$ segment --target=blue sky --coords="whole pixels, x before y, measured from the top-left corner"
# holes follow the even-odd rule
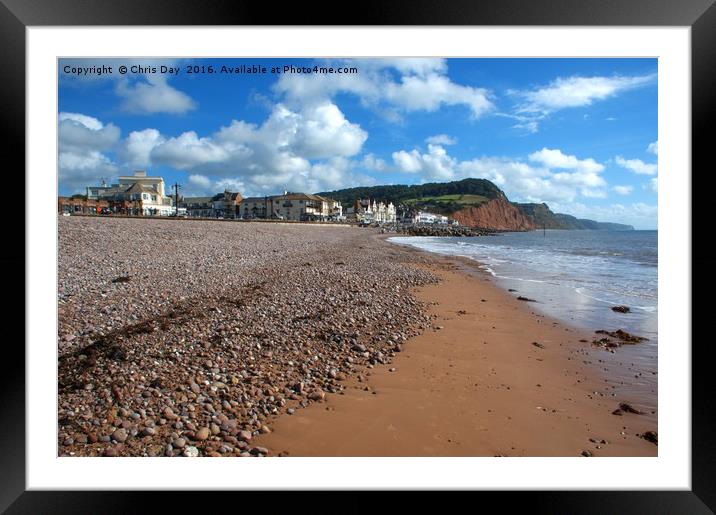
[[[287,190],[314,192],[361,185],[436,182],[476,177],[491,179],[515,202],[545,202],[555,211],[598,220],[630,223],[639,228],[657,228],[657,59],[433,59],[323,59],[68,59],[59,61],[59,194],[83,192],[86,187],[140,169],[181,184],[186,195],[214,194],[228,188],[246,196],[278,193]],[[284,66],[301,67],[355,67],[356,73],[284,73]],[[221,67],[264,66],[267,73],[231,73]],[[95,66],[112,66],[112,73],[96,74]],[[122,64],[130,69],[125,75],[118,71]]]

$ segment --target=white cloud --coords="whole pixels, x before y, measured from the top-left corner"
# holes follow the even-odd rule
[[[169,85],[166,78],[160,75],[149,75],[146,82],[142,81],[131,83],[125,78],[118,81],[115,90],[118,96],[123,98],[120,108],[126,111],[138,114],[151,114],[160,113],[181,114],[196,108],[196,103],[186,94]]]
[[[650,189],[655,192],[658,192],[658,178],[655,177],[650,179],[649,184]]]
[[[400,171],[410,173],[416,173],[422,171],[422,165],[421,154],[415,149],[409,152],[402,150],[392,153],[393,161]]]
[[[637,174],[648,175],[654,175],[657,173],[658,169],[657,165],[655,164],[644,163],[641,159],[625,159],[620,156],[615,157],[615,162],[621,167],[631,171]]]
[[[144,130],[131,132],[126,139],[120,152],[121,157],[129,164],[136,167],[148,167],[151,163],[151,159],[150,155],[153,149],[165,141],[165,140],[158,130],[150,128]]]
[[[604,170],[604,166],[596,162],[591,158],[580,160],[576,156],[563,154],[560,149],[554,149],[542,148],[541,150],[533,153],[528,156],[530,161],[536,162],[540,163],[549,168],[573,169],[589,173],[598,173]]]
[[[59,181],[63,188],[71,191],[75,193],[84,193],[86,190],[86,186],[98,183],[102,179],[108,180],[117,174],[118,168],[107,156],[97,151],[88,151],[83,153],[67,152],[60,151],[58,158],[59,176]]]
[[[165,164],[178,169],[189,169],[202,164],[222,162],[227,160],[229,155],[225,149],[215,143],[209,138],[199,138],[193,130],[182,134],[178,137],[164,140],[151,150],[150,154],[152,163]]]
[[[211,188],[212,184],[212,180],[203,175],[197,174],[191,174],[188,178],[189,185],[197,187],[203,189],[207,189]]]
[[[78,113],[61,112],[58,116],[58,134],[60,149],[66,152],[71,151],[80,153],[91,150],[106,150],[112,148],[118,141],[120,137],[120,129],[112,124],[105,125],[96,118]]]
[[[626,90],[632,89],[652,83],[656,80],[656,74],[628,77],[621,76],[605,77],[601,76],[587,77],[574,76],[565,78],[558,78],[548,85],[531,90],[515,92],[526,101],[520,106],[519,111],[530,112],[549,113],[566,108],[589,106],[596,101],[606,99]]]
[[[432,112],[446,105],[462,105],[468,107],[473,117],[478,118],[494,108],[487,89],[453,83],[447,75],[447,62],[442,59],[405,58],[401,59],[370,59],[328,60],[320,64],[327,66],[356,66],[360,71],[356,74],[327,75],[323,74],[283,74],[274,86],[274,92],[283,96],[288,105],[294,107],[329,100],[338,93],[349,93],[359,97],[363,105],[372,107],[389,121],[400,121],[402,112],[423,111]]]
[[[590,106],[595,102],[616,96],[622,92],[651,84],[656,81],[657,74],[650,74],[641,76],[617,76],[607,77],[603,76],[583,77],[579,76],[565,77],[560,77],[546,85],[527,90],[509,90],[508,93],[518,99],[518,103],[513,113],[506,116],[515,118],[519,122],[512,127],[531,133],[538,132],[540,121],[557,111],[564,109]],[[606,120],[616,120],[610,117]],[[589,117],[584,115],[585,120]]]
[[[627,195],[631,194],[633,190],[633,186],[623,185],[617,185],[613,187],[614,191],[621,195]]]
[[[58,116],[58,131],[59,153],[58,157],[59,181],[64,188],[76,192],[84,192],[87,185],[97,182],[102,178],[108,179],[116,174],[118,168],[104,152],[113,148],[120,139],[120,129],[111,123],[106,125],[96,118],[78,113],[61,112]]]
[[[607,183],[600,174],[605,168],[591,158],[581,159],[564,153],[557,149],[543,149],[530,155],[527,162],[518,159],[497,157],[483,157],[465,161],[461,161],[448,155],[445,149],[438,145],[428,145],[428,151],[424,153],[417,149],[396,151],[392,154],[393,162],[398,170],[406,173],[419,174],[423,181],[435,180],[439,181],[454,180],[470,177],[483,178],[490,180],[503,189],[511,200],[537,202],[566,201],[571,202],[580,196],[588,198],[602,198],[606,196]]]
[[[59,60],[60,81],[65,85],[71,86],[82,84],[86,87],[88,83],[110,81],[115,82],[114,91],[119,97],[125,99],[120,103],[120,108],[129,112],[146,114],[159,113],[181,114],[195,108],[197,104],[185,93],[180,91],[167,83],[167,75],[162,74],[162,66],[169,68],[179,68],[182,64],[183,59],[149,58],[71,58]],[[93,69],[103,68],[111,67],[111,73],[94,74]],[[122,65],[135,70],[128,75],[119,73],[119,69]],[[138,78],[130,80],[130,76]]]
[[[658,155],[658,141],[657,141],[650,143],[647,148],[647,152],[651,153],[655,155]]]
[[[385,171],[387,168],[387,164],[384,159],[376,157],[373,153],[367,153],[359,163],[359,167],[360,166],[368,170],[381,171]]]
[[[486,89],[460,85],[453,83],[447,76],[434,74],[430,74],[426,76],[402,76],[400,83],[389,82],[385,86],[384,92],[386,98],[392,103],[408,111],[416,111],[421,110],[430,112],[435,111],[444,105],[465,105],[469,107],[474,118],[478,118],[493,109],[493,104],[489,99],[489,95]]]
[[[432,136],[425,139],[426,143],[438,145],[453,145],[457,144],[457,138],[452,137],[446,134],[440,134]]]
[[[276,104],[268,117],[260,126],[236,120],[209,135],[201,136],[192,130],[173,137],[164,136],[154,129],[133,132],[126,138],[120,153],[126,162],[147,167],[154,165],[165,165],[191,173],[190,191],[196,193],[241,185],[250,194],[275,191],[281,189],[294,189],[306,191],[318,191],[338,185],[348,185],[359,177],[351,171],[358,162],[347,159],[360,153],[368,135],[360,126],[349,121],[335,104],[327,101],[307,105],[299,110],[292,110],[282,104]],[[369,154],[362,159],[372,169],[385,168],[385,161]],[[371,182],[369,178],[360,176],[361,180]]]

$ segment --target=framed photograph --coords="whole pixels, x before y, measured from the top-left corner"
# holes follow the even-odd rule
[[[302,16],[159,1],[148,4],[2,1],[3,125],[9,128],[6,148],[24,168],[25,226],[10,221],[6,267],[25,269],[25,347],[6,345],[9,365],[3,375],[2,505],[10,513],[36,512],[51,503],[60,511],[133,510],[139,490],[524,490],[533,510],[582,512],[611,510],[709,513],[713,505],[706,349],[692,344],[692,233],[705,222],[707,201],[692,197],[692,169],[705,155],[707,126],[714,111],[716,8],[707,0],[679,5],[650,1],[588,3],[506,2],[489,6],[461,3],[365,9],[348,25]]]

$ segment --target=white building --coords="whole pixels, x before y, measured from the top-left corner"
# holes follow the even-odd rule
[[[443,215],[430,213],[429,212],[419,211],[415,216],[412,223],[421,224],[448,224],[448,217]]]
[[[165,185],[162,177],[147,176],[146,171],[137,171],[131,176],[120,176],[117,183],[110,186],[105,184],[95,187],[87,187],[87,199],[98,200],[107,200],[114,203],[127,203],[133,205],[134,214],[168,216],[174,212],[172,198],[165,195]]]
[[[316,221],[339,220],[343,219],[342,205],[338,201],[312,194],[286,192],[282,195],[244,198],[240,201],[239,210],[240,217],[244,219],[262,218],[299,221]]]
[[[356,201],[354,209],[355,217],[358,221],[365,223],[396,223],[396,209],[392,202],[387,203],[367,200],[360,199]]]

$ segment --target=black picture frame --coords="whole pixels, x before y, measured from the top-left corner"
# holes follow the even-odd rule
[[[26,198],[25,209],[54,209],[32,204],[32,192],[25,191],[24,176],[16,171],[25,169],[25,30],[27,26],[70,25],[410,25],[691,26],[692,60],[692,170],[703,168],[698,189],[692,189],[692,237],[709,232],[709,214],[713,167],[710,152],[713,146],[709,132],[716,109],[716,0],[505,0],[480,2],[465,0],[446,2],[401,0],[388,2],[366,1],[357,4],[350,18],[333,4],[286,3],[279,8],[267,2],[237,3],[221,0],[197,2],[186,0],[0,0],[0,117],[4,140],[4,162],[15,164],[5,169],[6,194],[13,199]],[[20,209],[15,205],[3,216],[3,233],[6,239],[2,256],[4,290],[13,297],[4,310],[5,341],[0,361],[5,364],[0,373],[0,509],[12,513],[121,513],[146,511],[148,499],[158,497],[161,493],[25,491],[25,353],[19,342],[24,340],[24,293],[26,268],[25,226],[17,220]],[[513,508],[527,502],[532,513],[711,513],[716,504],[715,471],[716,457],[711,416],[716,406],[709,379],[711,374],[710,341],[697,339],[694,330],[692,350],[692,491],[549,492],[485,493],[480,495],[499,502],[501,509]],[[710,291],[713,280],[709,278],[716,261],[704,243],[691,249],[693,272],[702,291]],[[162,498],[163,511],[207,508],[205,497],[175,492]],[[693,298],[692,330],[705,326],[710,303],[699,303]],[[293,493],[289,499],[294,511],[321,511],[303,501],[309,493]],[[228,494],[208,493],[221,504]],[[368,503],[351,503],[354,510],[368,509]],[[412,502],[424,503],[424,495],[414,492]],[[273,492],[273,503],[286,497]],[[686,180],[695,178],[695,174],[683,171]],[[242,492],[245,502],[254,497]]]

